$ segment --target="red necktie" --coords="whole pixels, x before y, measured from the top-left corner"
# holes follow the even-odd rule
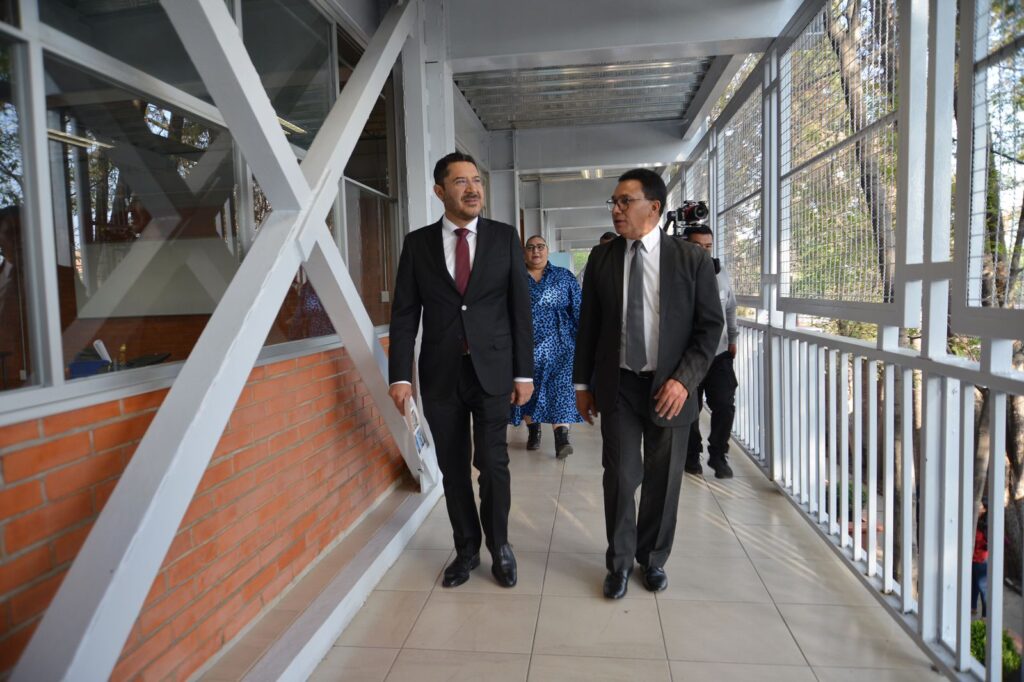
[[[464,295],[470,278],[471,268],[468,242],[467,237],[469,230],[464,228],[456,228],[455,232],[457,239],[455,254],[455,283],[460,295]]]

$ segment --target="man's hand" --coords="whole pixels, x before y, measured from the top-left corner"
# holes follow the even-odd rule
[[[577,411],[584,420],[590,424],[594,424],[594,418],[599,414],[594,399],[593,393],[588,390],[583,390],[577,389],[575,394]]]
[[[669,378],[658,390],[654,396],[656,401],[655,410],[659,417],[666,419],[673,419],[679,414],[688,396],[688,391],[679,381]]]
[[[533,394],[534,386],[532,382],[514,382],[514,389],[511,395],[510,401],[517,406],[521,406],[527,403]]]
[[[400,414],[405,416],[405,411],[406,401],[412,397],[412,385],[405,383],[397,383],[390,386],[389,390],[389,394]]]
[[[728,351],[731,357],[735,358],[737,351],[737,347],[735,343],[732,343],[728,344]]]

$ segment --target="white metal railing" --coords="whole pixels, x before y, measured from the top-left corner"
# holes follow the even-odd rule
[[[736,367],[739,381],[734,438],[780,487],[903,626],[949,674],[1000,680],[1001,657],[989,657],[988,669],[971,657],[971,562],[974,544],[974,468],[977,389],[989,390],[989,498],[998,500],[989,516],[988,632],[1002,632],[1004,535],[1002,507],[1007,397],[1024,394],[1024,377],[986,373],[978,363],[934,361],[907,350],[886,351],[858,341],[801,329],[781,329],[741,318]],[[920,426],[915,428],[915,411],[920,411]]]

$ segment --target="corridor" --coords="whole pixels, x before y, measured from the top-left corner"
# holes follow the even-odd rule
[[[604,537],[601,492],[600,437],[598,427],[574,427],[574,453],[564,463],[554,460],[551,433],[546,429],[540,452],[525,451],[526,428],[510,431],[513,507],[509,533],[519,562],[519,585],[510,591],[495,585],[487,555],[468,583],[453,590],[440,588],[440,573],[451,557],[451,535],[442,499],[310,679],[320,681],[416,680],[563,681],[631,680],[906,681],[940,679],[919,649],[834,555],[770,481],[733,446],[735,479],[724,481],[687,475],[684,480],[676,542],[668,566],[670,588],[655,596],[645,591],[635,571],[627,597],[615,603],[602,598]]]

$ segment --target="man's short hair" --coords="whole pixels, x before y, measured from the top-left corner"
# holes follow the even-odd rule
[[[471,155],[461,152],[456,151],[446,155],[437,161],[433,170],[433,177],[435,184],[443,186],[446,175],[450,164],[458,162],[466,162],[471,163],[479,168],[478,164]]]
[[[602,243],[612,240],[618,237],[617,233],[612,231],[607,231],[599,237],[599,242]]]
[[[697,235],[697,234],[713,236],[713,232],[709,226],[705,224],[686,225],[681,235],[688,240],[691,235]]]
[[[660,209],[659,216],[665,211],[667,199],[667,188],[664,181],[659,174],[649,169],[643,168],[638,168],[627,171],[618,178],[618,182],[633,180],[639,181],[642,186],[645,199],[659,202]]]

